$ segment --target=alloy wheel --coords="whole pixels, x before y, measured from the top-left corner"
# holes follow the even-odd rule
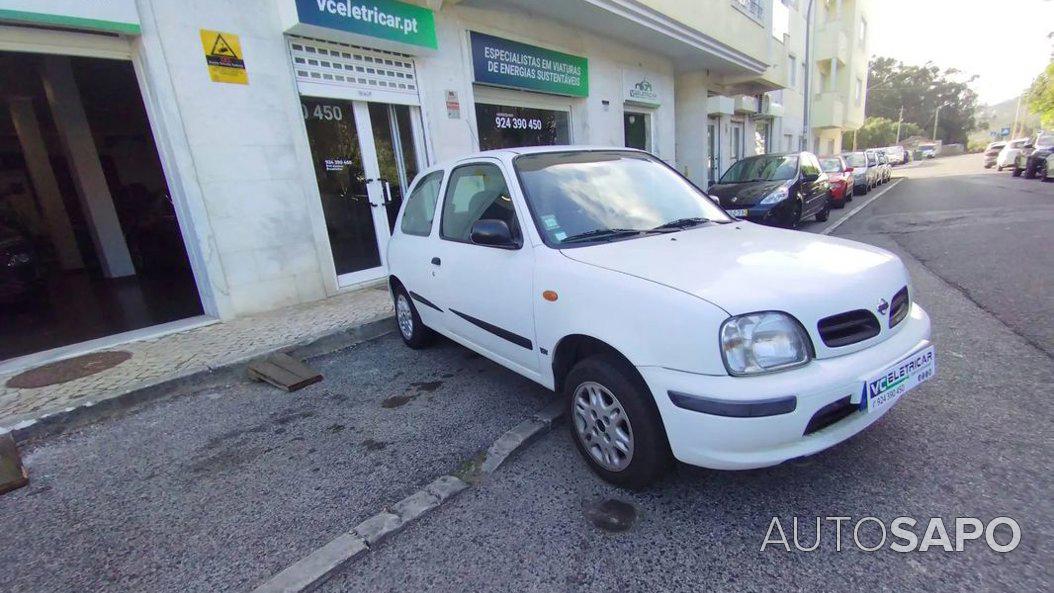
[[[604,469],[617,472],[625,469],[631,463],[634,450],[634,436],[629,418],[621,403],[610,390],[597,382],[587,381],[577,387],[573,396],[573,419],[576,435],[580,442],[593,460]]]

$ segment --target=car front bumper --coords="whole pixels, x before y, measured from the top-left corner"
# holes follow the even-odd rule
[[[785,227],[789,227],[793,225],[794,221],[794,200],[789,198],[773,204],[759,204],[747,207],[747,215],[745,218],[751,222],[772,226]]]
[[[865,380],[930,345],[930,319],[922,308],[913,303],[909,315],[895,334],[881,343],[853,353],[837,357],[815,360],[798,369],[752,377],[710,376],[651,366],[638,368],[655,398],[674,456],[684,463],[713,469],[738,470],[772,466],[788,460],[817,453],[847,439],[873,424],[893,406],[871,413],[864,410],[854,410],[841,419],[806,436],[806,427],[822,408],[849,396],[851,403],[859,403]],[[700,396],[712,401],[762,405],[794,396],[797,400],[793,411],[758,417],[733,417],[693,411],[674,404],[669,392]]]

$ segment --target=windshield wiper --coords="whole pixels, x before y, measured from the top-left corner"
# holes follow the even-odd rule
[[[679,229],[684,229],[711,222],[710,219],[703,217],[687,217],[673,220],[655,227],[650,230]]]
[[[648,231],[635,229],[615,228],[600,228],[570,236],[563,239],[560,243],[569,243],[587,241],[608,238],[613,238],[643,234]]]

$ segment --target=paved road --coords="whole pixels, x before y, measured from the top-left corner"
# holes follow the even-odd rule
[[[1026,333],[996,317],[943,278],[977,262],[975,230],[986,234],[993,250],[1007,255],[1049,249],[1049,231],[1037,242],[1039,211],[1054,204],[1048,185],[981,173],[976,157],[935,161],[904,171],[908,178],[835,233],[899,251],[911,268],[917,298],[934,317],[940,369],[938,378],[914,392],[881,422],[849,442],[807,460],[763,470],[729,474],[682,467],[659,487],[638,495],[617,490],[593,477],[579,459],[564,429],[548,435],[479,488],[397,536],[322,588],[327,593],[350,591],[612,591],[849,591],[1034,591],[1051,590],[1054,470],[1049,397],[1054,370],[1049,353],[1033,346],[1046,319],[1034,321],[1037,329]],[[761,547],[773,515],[789,525],[792,518],[839,516],[916,517],[924,524],[931,517],[975,516],[1016,518],[1024,534],[1017,550],[1003,556],[974,545],[961,554],[939,550],[915,553],[836,551],[833,524],[825,523],[820,551],[808,553]],[[1033,288],[1054,289],[1050,269],[1013,272],[986,277],[985,272],[965,272],[954,281],[1004,297],[1014,311],[1050,305],[1050,297],[1033,304]],[[957,209],[970,208],[983,220],[1001,217],[1008,203],[1034,212],[1029,232],[1015,232],[995,223],[962,221],[952,230],[943,227]],[[608,499],[630,504],[637,518],[630,530],[615,534],[596,527],[591,511]],[[919,231],[904,238],[906,220],[932,220],[932,240]],[[928,268],[900,245],[926,250]],[[1015,256],[1001,260],[1008,267],[1023,258]]]
[[[32,484],[0,499],[0,593],[79,593],[89,591],[163,593],[246,591],[343,532],[442,475],[454,471],[504,432],[542,407],[551,396],[548,391],[448,341],[422,353],[409,350],[393,335],[310,361],[325,377],[324,382],[290,394],[256,383],[242,382],[153,405],[133,414],[31,445],[23,451]]]
[[[1049,392],[1054,379],[1050,350],[1049,218],[1054,186],[983,171],[974,156],[928,162],[902,172],[909,177],[835,232],[900,252],[912,271],[916,296],[934,318],[940,375],[913,393],[881,422],[845,444],[806,460],[754,472],[712,472],[682,466],[658,487],[636,495],[617,490],[591,476],[562,429],[545,436],[480,485],[376,548],[324,586],[322,591],[590,591],[1051,590],[1054,480]],[[315,360],[327,381],[289,396],[255,384],[241,383],[163,403],[26,448],[33,484],[0,500],[0,592],[109,591],[243,591],[441,473],[448,473],[548,400],[544,390],[450,343],[416,353],[390,337]],[[963,553],[836,552],[832,527],[825,527],[820,550],[809,553],[760,548],[772,518],[835,516],[940,518],[1013,516],[1024,531],[1019,549],[1003,556],[972,545]],[[610,499],[626,504],[609,515],[635,514],[631,528],[618,534],[600,528],[597,509]]]

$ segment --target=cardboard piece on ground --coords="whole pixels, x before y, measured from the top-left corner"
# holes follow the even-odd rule
[[[21,461],[20,455],[14,440],[10,434],[0,435],[0,495],[19,488],[29,484],[28,475]]]
[[[284,353],[277,353],[249,364],[248,369],[249,376],[254,379],[264,381],[275,386],[291,392],[321,381],[322,375],[302,362]]]

